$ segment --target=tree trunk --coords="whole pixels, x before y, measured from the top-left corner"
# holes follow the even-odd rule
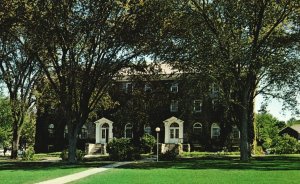
[[[240,117],[241,128],[240,147],[240,159],[243,161],[249,161],[250,157],[250,148],[248,136],[248,123],[249,113],[248,115],[249,110],[248,95],[247,91],[246,89],[243,93],[241,107],[241,119]]]
[[[68,162],[71,163],[76,163],[77,161],[76,155],[77,141],[77,132],[76,130],[69,133],[69,140],[68,155]]]
[[[17,159],[18,157],[19,142],[20,138],[20,134],[18,130],[18,123],[16,122],[14,122],[13,133],[12,144],[11,159]]]

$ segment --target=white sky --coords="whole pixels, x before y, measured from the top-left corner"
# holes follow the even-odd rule
[[[275,117],[281,121],[286,121],[293,117],[294,117],[299,120],[300,116],[296,117],[297,116],[292,115],[291,111],[287,110],[283,111],[282,109],[283,105],[282,101],[280,101],[276,99],[272,99],[268,105],[267,107],[267,111]],[[263,97],[261,95],[257,95],[259,96],[256,98],[255,108],[255,112],[257,112],[260,108],[261,105],[263,101]],[[299,97],[298,102],[300,102],[300,98]],[[300,108],[299,106],[298,109]]]

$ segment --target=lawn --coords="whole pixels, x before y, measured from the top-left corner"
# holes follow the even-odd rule
[[[183,158],[174,162],[144,163],[135,163],[95,175],[89,177],[75,182],[76,184],[95,183],[116,184],[142,184],[153,183],[157,184],[174,183],[185,183],[189,184],[194,183],[207,183],[228,183],[232,184],[237,183],[264,183],[268,184],[285,183],[299,183],[300,173],[300,157],[291,157],[287,156],[279,157],[266,156],[268,157],[259,157],[252,159],[250,163],[245,163],[241,162],[235,157],[219,157]]]
[[[71,165],[65,162],[35,162],[13,161],[9,160],[2,157],[0,160],[0,183],[11,184],[28,183],[34,183],[67,175],[82,171],[90,168],[97,167],[105,165],[112,163],[112,162],[105,161],[97,159],[90,159],[80,163],[73,165]]]

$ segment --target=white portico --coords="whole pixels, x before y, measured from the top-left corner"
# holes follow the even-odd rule
[[[109,142],[113,137],[113,122],[105,118],[102,118],[93,123],[97,124],[96,125],[96,144],[105,144]]]
[[[165,139],[164,143],[169,144],[174,144],[183,143],[183,123],[185,122],[175,117],[172,117],[168,119],[164,121],[163,121],[165,128]]]

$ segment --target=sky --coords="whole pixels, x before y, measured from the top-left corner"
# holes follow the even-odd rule
[[[297,116],[293,115],[291,111],[287,110],[283,111],[282,109],[283,105],[282,101],[280,101],[276,99],[271,99],[269,105],[268,103],[267,111],[275,117],[281,121],[285,121],[285,122],[289,120],[289,119],[293,117],[297,119],[300,119],[300,116]],[[261,105],[263,101],[263,97],[260,95],[258,95],[255,100],[256,100],[255,105],[255,112],[257,112],[260,108]],[[298,99],[298,102],[300,102],[300,96]],[[299,106],[298,109],[300,108]]]

